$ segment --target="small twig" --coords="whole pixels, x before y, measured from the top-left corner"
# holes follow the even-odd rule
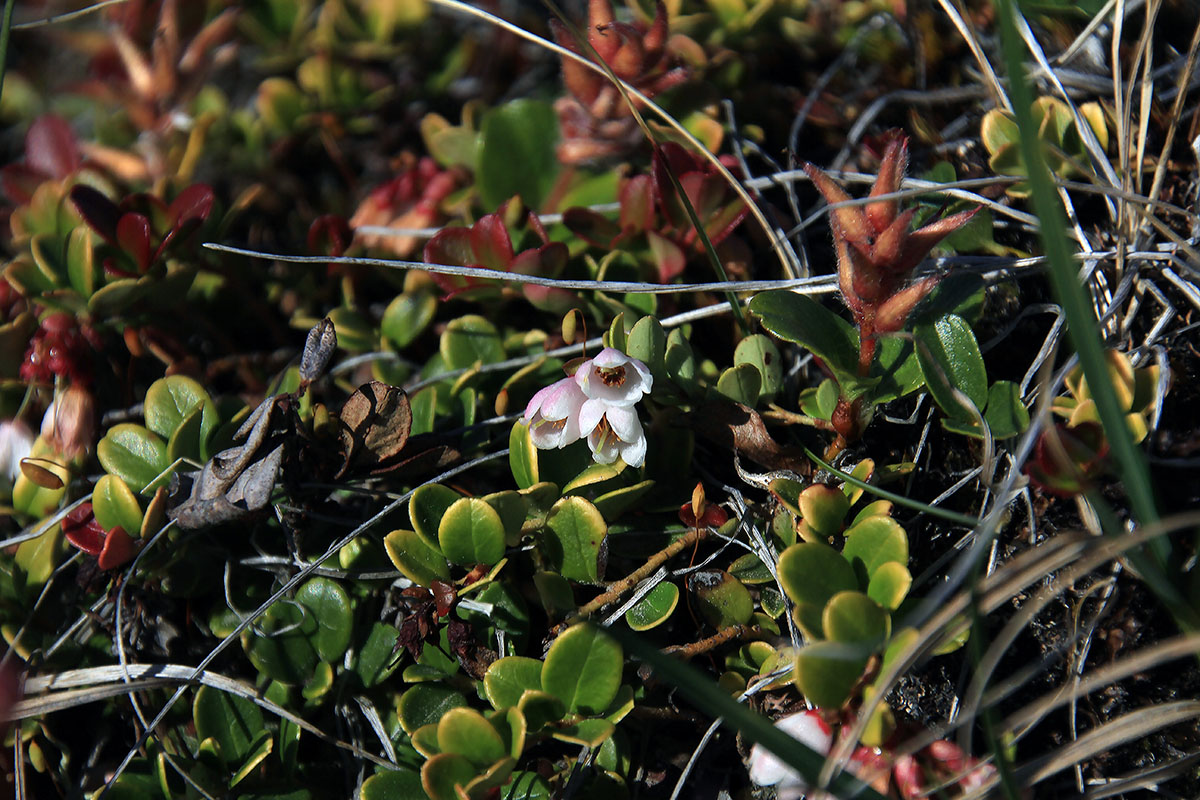
[[[686,645],[675,645],[664,648],[663,653],[670,655],[675,655],[686,660],[705,653],[735,639],[748,638],[756,638],[762,636],[762,629],[755,625],[738,624],[724,628],[711,636]]]
[[[652,574],[666,561],[688,547],[702,540],[707,534],[707,528],[693,528],[685,534],[648,558],[642,566],[622,579],[610,584],[606,591],[581,607],[567,620],[559,624],[552,632],[552,636],[557,636],[570,625],[588,617],[605,606],[618,600],[621,595],[631,590],[639,583]]]

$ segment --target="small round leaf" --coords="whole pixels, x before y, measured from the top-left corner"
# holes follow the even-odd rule
[[[504,556],[505,542],[504,524],[498,512],[484,500],[477,498],[461,498],[449,507],[443,516],[438,528],[438,539],[442,552],[450,562],[464,566],[472,566],[478,564],[493,565]]]
[[[620,684],[623,661],[622,649],[617,642],[593,626],[584,624],[571,627],[556,639],[547,653],[542,673],[542,689],[563,701],[568,710],[588,714],[597,714],[606,709],[615,697]]]

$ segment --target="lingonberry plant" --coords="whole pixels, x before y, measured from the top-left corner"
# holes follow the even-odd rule
[[[0,42],[0,624],[0,726],[14,794],[24,797],[479,800],[703,797],[712,799],[1121,796],[1152,785],[1181,797],[1200,796],[1196,774],[1195,519],[1194,213],[1196,156],[1185,133],[1197,96],[1172,2],[1147,7],[1156,24],[1113,24],[1110,9],[1017,3],[1028,22],[1007,34],[1013,3],[971,3],[969,19],[936,4],[603,0],[548,5],[437,0],[129,0],[106,4],[20,3]],[[1065,204],[1077,264],[1053,233],[1046,198]],[[998,54],[1016,44],[1038,58],[999,69]]]

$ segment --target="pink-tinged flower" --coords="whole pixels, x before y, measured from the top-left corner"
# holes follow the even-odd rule
[[[598,399],[592,399],[585,402],[579,414],[579,428],[586,436],[595,461],[602,464],[611,464],[620,456],[629,467],[640,467],[644,462],[647,446],[646,438],[636,412],[632,407],[614,406]]]
[[[580,411],[588,398],[573,378],[568,377],[538,391],[531,399],[526,408],[523,419],[529,429],[533,445],[540,449],[562,448],[580,439],[584,434],[580,426]]]
[[[20,461],[30,455],[34,439],[32,432],[24,423],[16,420],[6,420],[0,423],[0,475],[6,478],[9,483],[15,482],[20,473]]]
[[[801,775],[760,745],[756,744],[752,749],[750,759],[750,780],[761,786],[775,786],[779,800],[799,800],[808,788],[808,784]],[[781,730],[819,754],[828,755],[833,739],[833,732],[820,716],[818,710],[809,710],[781,718],[774,724]]]
[[[574,376],[575,381],[588,399],[601,401],[608,406],[630,408],[651,391],[653,379],[648,367],[638,359],[628,356],[614,348],[607,347],[595,357],[580,364]]]

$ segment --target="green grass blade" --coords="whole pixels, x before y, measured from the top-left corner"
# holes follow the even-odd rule
[[[1033,92],[1025,76],[1021,47],[1012,0],[1001,0],[997,3],[1003,53],[1009,78],[1011,99],[1020,133],[1020,143],[1028,174],[1035,209],[1040,220],[1040,234],[1047,258],[1047,271],[1052,290],[1066,317],[1069,340],[1076,352],[1094,399],[1112,453],[1123,480],[1134,517],[1142,525],[1155,523],[1159,517],[1146,461],[1141,451],[1135,446],[1108,374],[1103,345],[1097,333],[1098,323],[1083,287],[1078,282],[1076,270],[1065,235],[1066,221],[1065,214],[1043,157],[1031,111]],[[1171,543],[1164,537],[1158,537],[1147,544],[1148,555],[1131,551],[1130,556],[1153,590],[1166,589],[1158,579],[1166,579],[1171,558]],[[1171,606],[1180,622],[1195,617],[1190,612],[1181,620],[1178,613],[1185,610],[1160,593],[1160,597]],[[1121,535],[1120,527],[1109,530],[1110,535]]]
[[[0,100],[3,96],[3,87],[7,64],[7,54],[12,24],[12,18],[15,6],[15,0],[6,0],[3,12],[3,17],[0,23]]]

